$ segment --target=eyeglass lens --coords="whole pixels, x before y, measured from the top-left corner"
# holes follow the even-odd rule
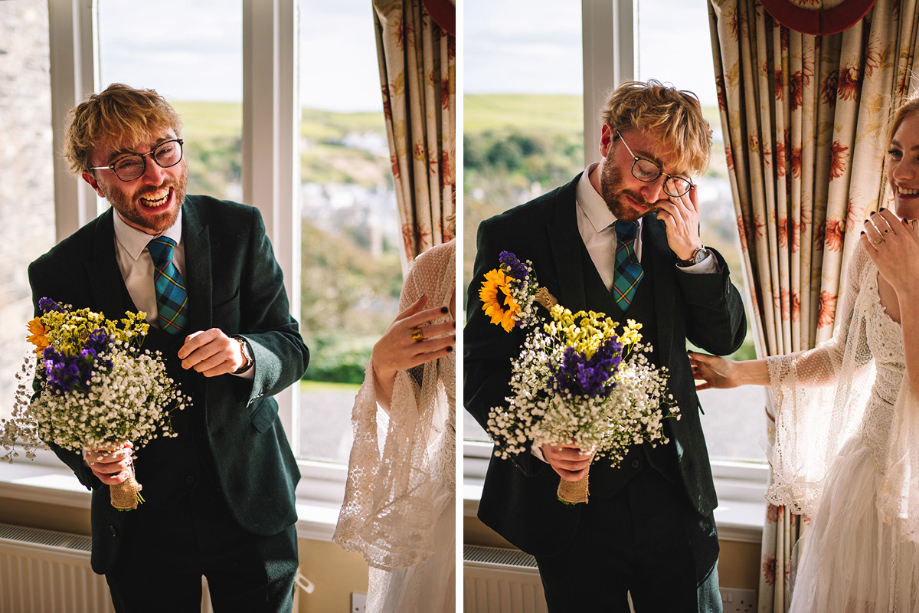
[[[650,160],[640,158],[636,158],[632,166],[632,172],[634,177],[645,182],[650,182],[656,179],[663,173],[659,166]],[[691,187],[691,183],[683,178],[669,175],[663,186],[664,193],[674,197],[679,197],[687,193]]]
[[[144,155],[138,154],[131,154],[118,159],[114,164],[113,170],[118,178],[124,181],[131,181],[143,175],[145,171],[145,164]],[[148,154],[161,168],[167,168],[176,165],[182,158],[183,153],[181,144],[177,139],[161,143]]]

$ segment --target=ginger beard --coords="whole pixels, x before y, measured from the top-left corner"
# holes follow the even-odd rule
[[[178,178],[167,177],[161,185],[156,187],[148,187],[131,195],[113,183],[108,186],[99,181],[99,186],[104,196],[127,223],[135,228],[155,234],[162,233],[175,223],[186,195],[188,172],[184,159],[181,163],[181,172]],[[142,198],[149,203],[148,198],[166,199],[158,206],[151,207],[141,202]]]
[[[617,166],[613,159],[615,148],[611,147],[605,160],[601,165],[601,173],[600,178],[601,194],[611,213],[619,220],[627,222],[634,222],[644,215],[657,212],[659,208],[653,203],[648,203],[639,193],[625,188],[625,174],[622,169]],[[641,184],[637,179],[633,179],[635,183]],[[632,203],[640,208],[635,208]]]

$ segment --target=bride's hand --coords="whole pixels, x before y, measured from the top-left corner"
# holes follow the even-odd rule
[[[693,352],[688,352],[690,362],[692,366],[693,378],[702,382],[696,384],[696,390],[703,390],[713,388],[719,388],[724,389],[737,387],[741,384],[735,373],[737,362],[723,358],[715,356]]]
[[[380,403],[388,408],[396,373],[445,356],[453,351],[455,343],[455,320],[451,319],[443,323],[431,324],[433,320],[449,316],[450,312],[447,306],[423,310],[428,298],[423,296],[400,313],[383,336],[374,346],[372,354],[373,373]]]
[[[911,293],[917,291],[915,279],[919,269],[919,237],[911,227],[889,210],[885,209],[871,215],[870,219],[865,221],[864,230],[861,235],[861,243],[869,256],[874,262],[882,276],[892,287],[900,299],[909,298]]]

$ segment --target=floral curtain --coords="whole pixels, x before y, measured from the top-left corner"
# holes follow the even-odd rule
[[[404,254],[409,263],[417,255],[435,245],[449,241],[453,236],[453,225],[446,221],[454,215],[455,165],[453,142],[456,128],[455,36],[444,31],[432,19],[420,0],[373,0],[382,93],[394,184],[404,244]]]
[[[857,247],[863,218],[884,204],[883,166],[889,115],[907,98],[917,34],[916,0],[878,0],[872,10],[851,28],[835,35],[819,36],[798,33],[774,21],[757,0],[710,0],[709,11],[718,99],[746,279],[758,355],[777,355],[808,349],[831,336],[845,258]],[[809,521],[781,507],[769,506],[764,529],[758,610],[781,612],[788,609],[787,582],[795,544]],[[773,437],[771,408],[767,407],[768,436]]]

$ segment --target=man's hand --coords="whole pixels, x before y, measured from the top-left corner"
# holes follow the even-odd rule
[[[185,369],[193,369],[207,377],[213,377],[234,372],[243,366],[246,361],[238,341],[228,336],[218,328],[213,328],[208,330],[195,332],[187,336],[185,342],[178,352],[178,356],[182,361],[181,365]]]
[[[593,451],[583,451],[575,445],[562,445],[558,446],[545,444],[540,448],[546,461],[561,478],[566,481],[578,481],[584,477],[593,457]]]
[[[682,260],[688,260],[696,249],[702,247],[699,231],[699,210],[697,202],[697,190],[695,187],[686,194],[680,197],[669,197],[658,202],[660,209],[657,214],[657,218],[665,223],[668,243],[672,251]]]
[[[103,483],[107,485],[114,485],[124,482],[131,474],[131,469],[133,450],[133,445],[130,441],[120,448],[114,449],[83,449],[83,460],[96,477]]]

